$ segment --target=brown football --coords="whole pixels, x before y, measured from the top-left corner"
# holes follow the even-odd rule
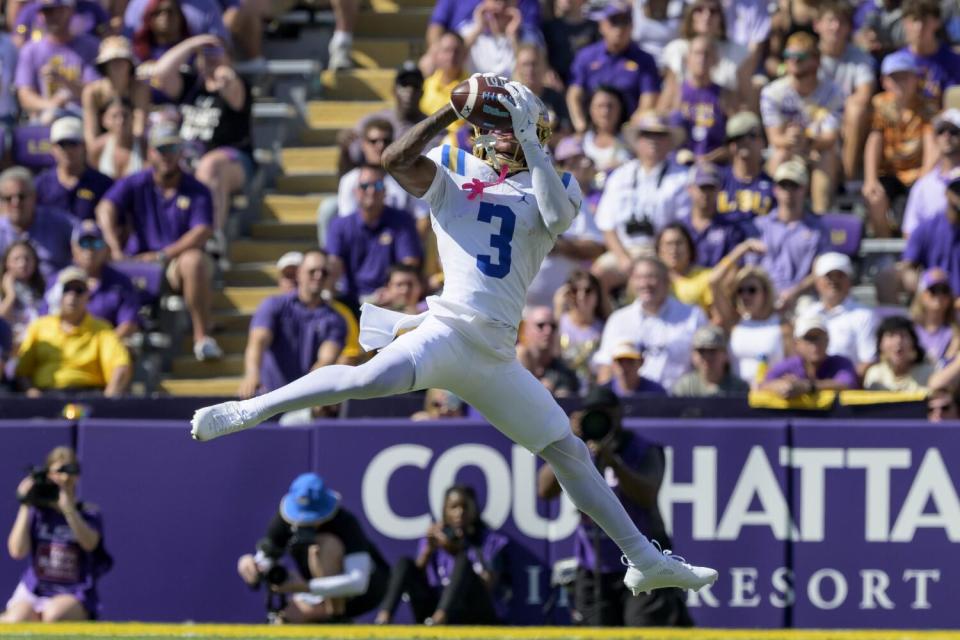
[[[504,87],[509,80],[507,78],[491,75],[475,75],[457,85],[451,92],[451,103],[459,116],[483,130],[494,130],[507,131],[512,130],[512,122],[510,114],[498,100],[498,96],[505,95],[512,101],[511,97]]]

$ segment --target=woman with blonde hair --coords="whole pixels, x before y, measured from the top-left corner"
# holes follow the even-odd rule
[[[948,275],[942,269],[933,268],[925,271],[921,276],[916,293],[910,307],[910,314],[920,345],[926,354],[928,362],[934,366],[941,367],[956,356],[960,347],[960,325],[957,321],[955,306],[955,294],[950,285]]]
[[[558,319],[559,342],[562,360],[577,374],[583,389],[592,381],[590,363],[594,354],[599,347],[605,322],[612,311],[610,300],[597,278],[589,272],[582,270],[576,270],[570,274],[565,284],[559,288],[555,297],[555,315]]]

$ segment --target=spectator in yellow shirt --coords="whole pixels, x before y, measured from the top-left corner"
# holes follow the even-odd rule
[[[102,390],[107,397],[122,395],[126,391],[132,375],[130,356],[126,348],[108,323],[92,317],[86,310],[90,295],[86,272],[73,266],[61,271],[58,280],[63,292],[59,314],[43,316],[29,325],[20,348],[16,374],[28,396],[35,397],[48,390]]]
[[[449,102],[452,89],[468,77],[464,64],[467,53],[462,36],[454,32],[447,32],[439,39],[434,56],[436,70],[425,79],[419,105],[422,112],[429,114],[434,113]],[[459,129],[466,125],[465,121],[458,119],[447,128],[449,136],[443,142],[456,146],[456,134]]]

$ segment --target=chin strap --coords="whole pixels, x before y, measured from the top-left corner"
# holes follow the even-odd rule
[[[474,200],[481,196],[486,188],[496,186],[504,182],[508,173],[508,168],[504,163],[500,169],[499,178],[493,182],[484,182],[475,177],[471,181],[460,186],[462,190],[470,192],[467,196],[467,200]]]

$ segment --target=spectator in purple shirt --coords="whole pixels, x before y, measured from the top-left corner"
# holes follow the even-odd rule
[[[951,86],[960,84],[960,55],[953,51],[949,43],[943,42],[939,36],[943,24],[941,6],[938,0],[905,0],[902,10],[904,34],[907,45],[903,50],[912,54],[921,70],[921,90],[939,108],[942,104],[944,91]]]
[[[939,268],[948,274],[951,288],[955,291],[960,291],[960,168],[951,171],[946,177],[946,209],[943,213],[920,223],[909,237],[902,257],[903,267],[903,286],[911,293],[916,291],[920,272],[924,269]]]
[[[673,110],[671,122],[682,129],[686,135],[684,146],[697,160],[718,161],[726,155],[725,142],[725,129],[728,112],[733,110],[734,102],[731,92],[717,84],[710,78],[710,72],[716,61],[716,41],[710,36],[697,36],[691,40],[686,58],[686,72],[676,96],[676,102],[665,106],[667,110]]]
[[[99,77],[93,65],[99,49],[98,39],[85,34],[73,35],[70,31],[70,21],[74,13],[74,0],[47,0],[41,8],[47,31],[41,39],[28,42],[20,51],[14,82],[21,107],[32,119],[49,123],[60,113],[65,112],[82,115],[81,95],[84,84],[91,82]]]
[[[93,0],[76,0],[75,11],[69,23],[69,32],[74,35],[87,35],[100,38],[107,34],[110,28],[110,16],[100,3]],[[26,3],[17,13],[13,29],[13,36],[15,44],[21,48],[27,41],[40,39],[45,31],[46,25],[43,9],[45,5],[50,5],[48,1],[35,0]]]
[[[8,246],[17,240],[26,239],[31,241],[38,254],[41,272],[47,280],[58,271],[70,263],[70,239],[76,221],[70,215],[55,208],[38,206],[32,175],[24,167],[13,167],[0,174],[0,252],[5,251]]]
[[[390,265],[401,263],[419,266],[424,255],[413,217],[406,212],[385,206],[385,171],[381,166],[367,165],[360,169],[356,190],[359,208],[356,212],[348,216],[335,218],[330,224],[327,235],[327,251],[335,260],[337,272],[342,275],[342,289],[349,298],[356,300],[373,294],[386,283]]]
[[[746,237],[741,226],[731,223],[717,215],[717,194],[721,184],[721,176],[718,168],[710,163],[700,163],[691,170],[689,191],[691,206],[690,212],[679,220],[689,231],[696,249],[695,264],[705,267],[712,267],[716,265]]]
[[[65,446],[58,446],[47,455],[45,466],[47,479],[59,488],[56,502],[38,502],[29,495],[36,482],[32,475],[23,479],[17,489],[20,505],[8,539],[8,552],[14,560],[30,559],[30,564],[24,572],[0,622],[48,622],[96,619],[99,606],[96,581],[111,567],[112,561],[103,546],[103,520],[96,506],[76,500],[76,488],[80,470],[74,450]]]
[[[566,100],[572,123],[578,133],[585,132],[588,124],[585,112],[586,97],[592,94],[596,88],[602,85],[609,85],[621,91],[626,102],[628,115],[651,109],[655,106],[661,87],[659,74],[654,59],[631,40],[632,18],[632,6],[621,0],[611,0],[603,10],[600,23],[601,41],[587,46],[580,50],[574,59]]]
[[[718,212],[725,220],[735,223],[746,222],[758,216],[764,216],[768,214],[773,205],[773,181],[763,169],[763,133],[759,117],[750,111],[741,111],[730,118],[726,124],[726,144],[731,163],[728,167],[721,168],[722,183],[718,196]]]
[[[934,169],[921,176],[910,189],[903,218],[902,232],[905,237],[909,237],[922,222],[942,215],[947,206],[946,188],[953,169],[960,169],[960,109],[952,108],[943,111],[933,121],[936,146],[935,152],[940,158]]]
[[[445,491],[442,521],[429,525],[425,537],[419,541],[416,559],[402,558],[392,570],[390,583],[375,620],[377,624],[390,623],[403,595],[407,595],[416,623],[492,625],[500,623],[506,611],[509,582],[508,564],[509,538],[489,528],[480,518],[474,488],[463,485],[453,485]]]
[[[825,320],[819,315],[808,315],[797,318],[794,329],[795,347],[797,355],[784,359],[770,368],[759,389],[772,392],[786,399],[791,399],[820,391],[854,389],[859,387],[858,377],[853,363],[845,357],[837,355],[831,356],[827,355],[829,336]]]
[[[69,212],[79,220],[94,219],[97,204],[113,183],[112,179],[87,165],[82,121],[73,115],[55,120],[50,133],[51,149],[56,165],[40,174],[35,181],[37,201],[40,206],[54,207]]]
[[[239,391],[240,398],[249,398],[260,392],[268,392],[287,384],[316,368],[335,363],[344,347],[347,327],[343,318],[324,301],[324,288],[328,274],[328,256],[320,250],[311,250],[305,254],[298,268],[296,291],[273,296],[261,302],[252,319],[244,358],[245,372]]]
[[[195,356],[198,360],[217,359],[223,355],[220,347],[209,334],[211,314],[213,262],[203,251],[204,244],[211,237],[213,217],[211,192],[194,177],[181,171],[182,142],[176,127],[165,122],[154,126],[150,133],[150,168],[117,181],[107,193],[97,208],[97,218],[114,260],[132,259],[162,265],[168,282],[175,291],[182,291],[192,323]]]

